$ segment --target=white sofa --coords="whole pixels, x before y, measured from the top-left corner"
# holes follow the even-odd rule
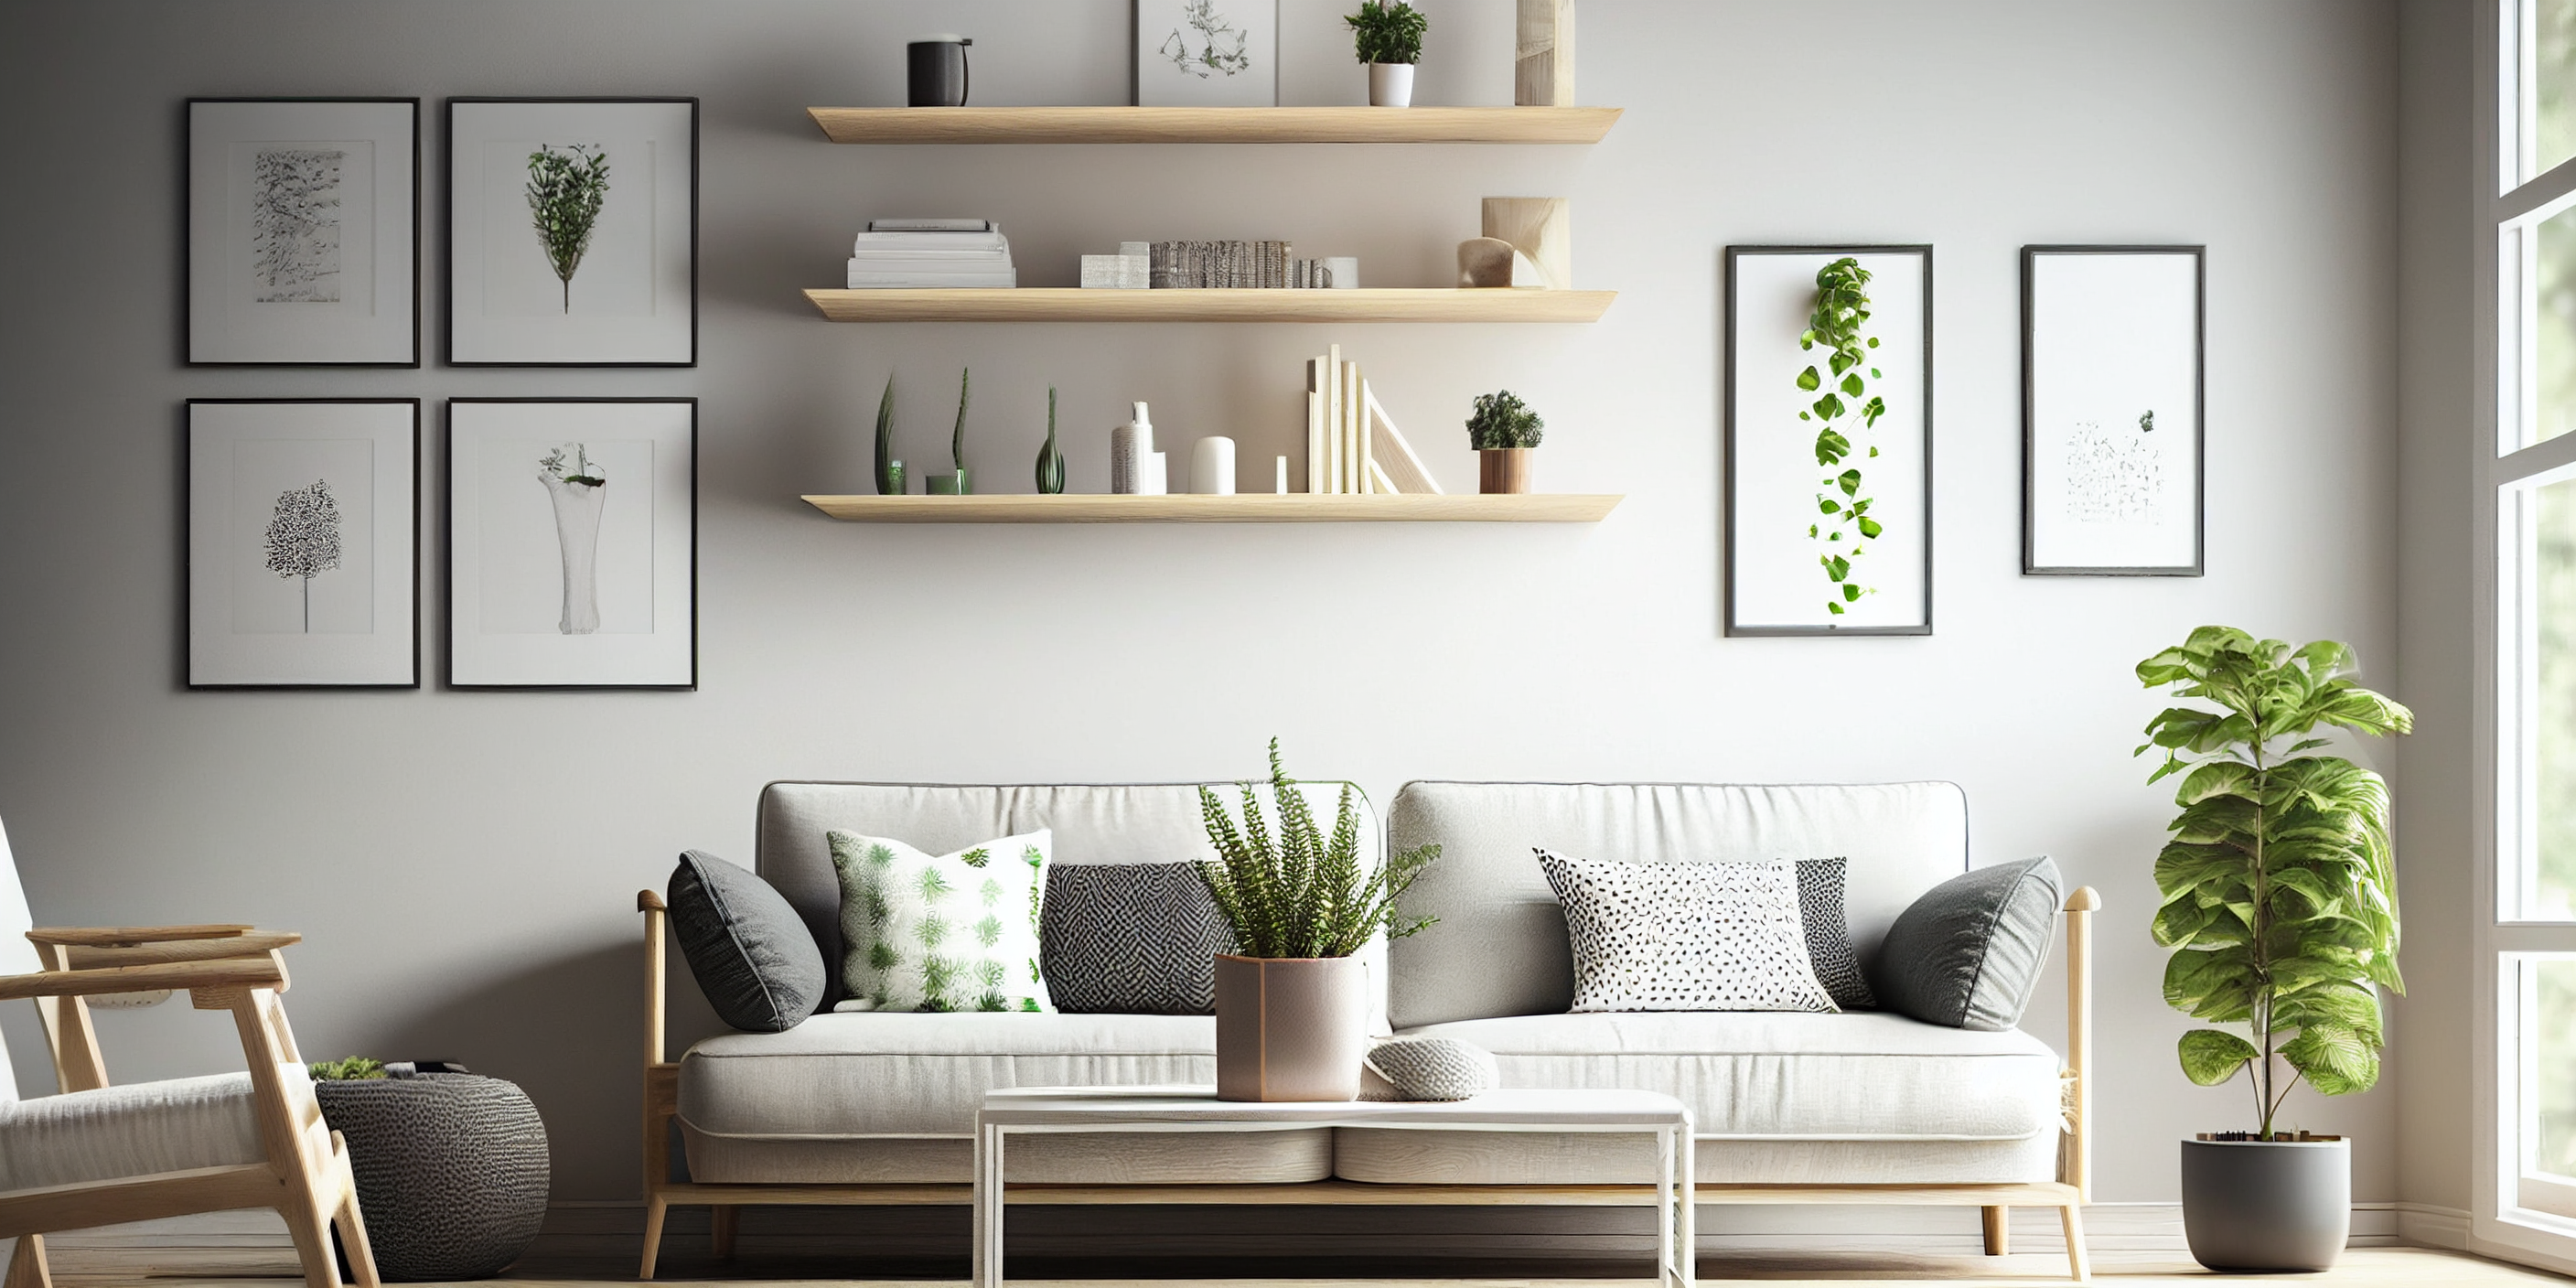
[[[1392,847],[1442,846],[1404,910],[1441,919],[1421,935],[1376,948],[1387,1028],[1464,1039],[1496,1053],[1505,1086],[1642,1088],[1674,1094],[1695,1113],[1702,1202],[1944,1202],[1985,1208],[1988,1251],[2001,1252],[2005,1206],[2061,1207],[2080,1276],[2086,1130],[2081,1065],[2090,1020],[2080,937],[2070,959],[2071,1062],[2028,1033],[1946,1029],[1890,1014],[1678,1013],[1570,1015],[1571,965],[1563,917],[1530,852],[1534,845],[1579,856],[1697,862],[1730,857],[1846,858],[1849,933],[1865,967],[1893,919],[1922,892],[1970,867],[1965,798],[1954,785],[1768,786],[1411,783],[1397,795],[1384,830]],[[719,1245],[729,1244],[735,1205],[789,1202],[965,1202],[974,1114],[989,1087],[1213,1082],[1213,1018],[1200,1016],[830,1013],[838,979],[813,1018],[784,1033],[729,1033],[698,1042],[674,1065],[660,1051],[660,900],[645,892],[652,999],[644,1146],[650,1215],[644,1273],[649,1279],[663,1214],[671,1204],[714,1204]],[[773,783],[760,799],[756,868],[797,910],[838,976],[838,889],[823,834],[833,828],[901,837],[934,853],[1041,826],[1054,829],[1056,863],[1168,862],[1206,857],[1196,785],[960,786]],[[1651,1174],[1646,1148],[1606,1137],[1343,1130],[1218,1136],[1038,1137],[1011,1151],[1010,1180],[1090,1187],[1340,1183],[1509,1186],[1638,1183]],[[673,1179],[663,1142],[673,1123],[685,1144],[688,1180]],[[1319,813],[1330,809],[1329,787],[1309,789]]]

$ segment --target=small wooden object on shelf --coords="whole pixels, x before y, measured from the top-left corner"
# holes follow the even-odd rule
[[[832,142],[846,144],[1426,143],[1587,144],[1599,142],[1621,115],[1621,108],[1571,106],[1570,89],[1563,107],[1414,107],[1400,112],[1360,107],[1147,108],[1123,107],[808,108],[809,114]]]
[[[1572,107],[1574,100],[1574,0],[1518,0],[1515,81],[1515,103],[1524,106]]]
[[[1479,450],[1480,476],[1479,492],[1486,495],[1527,495],[1532,472],[1531,461],[1536,448],[1494,448]]]
[[[1074,288],[1023,288],[1015,289],[812,289],[805,293],[825,318],[839,322],[1110,322],[1377,322],[1586,323],[1598,320],[1617,297],[1614,291],[1401,289],[1305,290],[1301,289],[1085,290]]]
[[[1601,521],[1625,498],[1618,495],[1524,493],[1515,495],[1361,494],[1248,493],[1229,496],[1193,495],[1050,495],[1024,494],[952,496],[809,495],[801,498],[829,517],[847,522],[1012,524],[1017,523],[1220,522],[1506,522],[1585,523]]]

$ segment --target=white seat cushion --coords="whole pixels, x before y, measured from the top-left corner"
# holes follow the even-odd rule
[[[237,1073],[113,1087],[0,1104],[0,1193],[209,1167],[255,1163],[265,1159],[253,1112],[249,1074]]]
[[[1946,1028],[1883,1013],[1566,1013],[1460,1021],[1407,1030],[1404,1035],[1455,1038],[1494,1052],[1505,1088],[1621,1087],[1665,1092],[1691,1107],[1700,1138],[1747,1139],[1964,1141],[2026,1139],[2058,1129],[2060,1059],[2046,1045],[2022,1031],[1980,1032]]]

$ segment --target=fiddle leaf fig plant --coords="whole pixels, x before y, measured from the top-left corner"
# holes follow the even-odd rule
[[[2157,944],[2173,949],[2163,984],[2167,1002],[2200,1020],[2247,1028],[2245,1035],[2219,1028],[2192,1029],[2177,1044],[2182,1071],[2197,1085],[2216,1086],[2248,1073],[2256,1103],[2254,1139],[2270,1139],[2282,1102],[2301,1080],[2329,1097],[2368,1090],[2377,1081],[2383,1034],[2378,987],[2404,993],[2398,968],[2399,922],[2387,783],[2378,775],[2340,757],[2310,754],[2328,742],[2312,735],[2321,724],[2376,736],[2409,733],[2413,717],[2405,706],[2353,682],[2355,656],[2345,644],[2322,640],[2297,648],[2226,627],[2206,626],[2136,666],[2140,682],[2217,706],[2170,706],[2150,721],[2137,755],[2161,748],[2165,759],[2148,781],[2179,775],[2178,814],[2154,869],[2162,899],[2152,927]]]
[[[1396,902],[1440,851],[1436,843],[1393,855],[1370,871],[1361,864],[1355,788],[1344,783],[1331,837],[1325,838],[1296,781],[1285,776],[1275,736],[1269,743],[1270,785],[1279,816],[1276,841],[1265,822],[1253,782],[1243,782],[1240,829],[1215,791],[1200,787],[1203,820],[1218,859],[1196,865],[1243,956],[1273,959],[1350,957],[1381,931],[1390,939],[1407,937],[1433,924],[1433,918],[1404,919],[1395,911]]]
[[[1810,525],[1809,536],[1820,543],[1819,561],[1831,585],[1825,607],[1837,617],[1870,591],[1858,577],[1855,562],[1884,529],[1869,513],[1874,501],[1866,492],[1861,468],[1843,464],[1859,450],[1865,459],[1879,456],[1878,447],[1854,442],[1887,412],[1882,396],[1871,393],[1869,383],[1882,377],[1878,368],[1867,366],[1867,350],[1879,347],[1878,337],[1864,335],[1862,328],[1871,316],[1866,287],[1872,275],[1854,257],[1844,256],[1819,269],[1809,325],[1799,338],[1800,349],[1812,351],[1821,344],[1829,351],[1824,373],[1811,363],[1796,378],[1798,389],[1819,395],[1799,417],[1816,424],[1815,462],[1825,473],[1816,498],[1820,520]]]

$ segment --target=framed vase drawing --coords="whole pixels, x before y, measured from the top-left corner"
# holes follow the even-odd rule
[[[696,234],[699,112],[697,99],[452,99],[447,100],[449,201],[447,346],[449,363],[461,366],[694,366],[696,361]]]
[[[1278,103],[1278,0],[1134,0],[1136,105],[1147,107],[1270,107]]]
[[[419,99],[196,99],[186,102],[187,202],[185,349],[189,365],[419,366],[418,323]]]
[[[187,541],[185,682],[190,689],[367,687],[412,688],[419,686],[417,546],[420,403],[416,399],[266,400],[202,399],[186,404]]]
[[[459,688],[612,688],[693,689],[696,685],[695,550],[695,399],[599,398],[595,399],[451,399],[448,405],[449,685]]]
[[[1932,629],[1932,248],[1926,244],[1873,246],[1729,246],[1726,252],[1725,633],[1730,636],[1929,635]]]
[[[2203,381],[2205,252],[2200,246],[2034,246],[2023,248],[2024,479],[2023,570],[2026,575],[2200,576],[2205,566]]]

